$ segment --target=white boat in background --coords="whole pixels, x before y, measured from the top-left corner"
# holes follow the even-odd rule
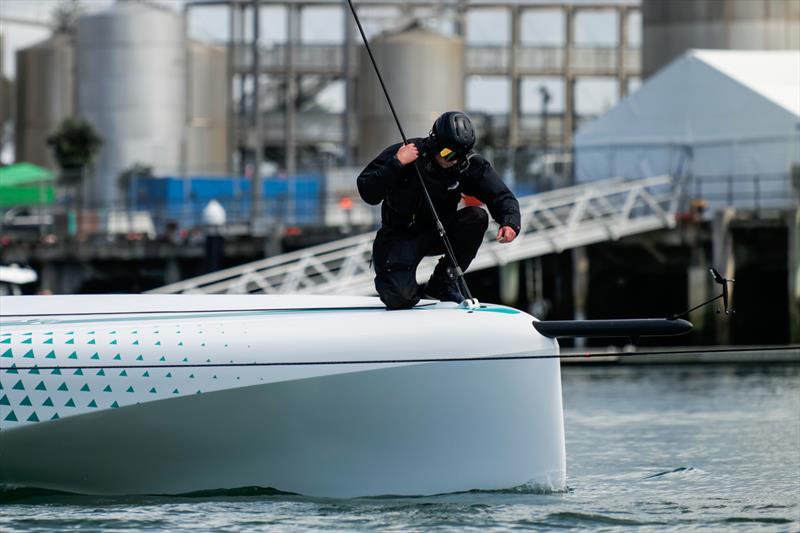
[[[531,315],[506,307],[485,304],[472,311],[456,305],[424,301],[412,310],[386,312],[377,297],[305,296],[107,295],[103,296],[4,296],[0,311],[0,485],[52,489],[88,494],[169,494],[257,486],[312,496],[347,497],[385,495],[424,495],[480,489],[499,490],[530,484],[557,490],[565,487],[565,449],[559,359],[448,361],[466,357],[495,357],[559,353],[557,342],[536,332]]]

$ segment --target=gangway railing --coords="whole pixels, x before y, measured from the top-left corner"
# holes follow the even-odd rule
[[[679,194],[678,187],[668,175],[629,181],[617,178],[569,187],[519,198],[522,220],[521,232],[512,244],[500,244],[495,241],[497,226],[489,227],[483,244],[468,271],[474,271],[590,244],[617,239],[630,235],[674,226]],[[375,294],[373,282],[374,274],[371,263],[371,252],[375,231],[234,267],[154,289],[150,293],[252,293]],[[419,282],[427,280],[438,258],[428,257],[419,266],[417,273]]]

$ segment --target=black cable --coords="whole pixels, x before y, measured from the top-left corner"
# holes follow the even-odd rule
[[[0,371],[7,370],[39,370],[110,369],[195,368],[293,366],[383,364],[429,363],[440,362],[459,362],[562,359],[577,359],[603,357],[629,357],[651,355],[681,355],[702,353],[706,354],[723,353],[764,352],[790,350],[800,350],[800,345],[740,348],[729,348],[711,349],[701,348],[689,350],[671,350],[636,352],[610,353],[604,352],[591,352],[580,354],[555,354],[487,356],[443,358],[382,359],[366,360],[310,361],[261,362],[239,363],[187,363],[165,364],[117,365],[65,365],[0,367]]]
[[[438,232],[444,244],[446,254],[454,269],[463,288],[464,296],[469,300],[473,299],[465,279],[464,274],[457,261],[451,244],[433,203],[418,166],[415,161],[414,167]],[[402,138],[403,144],[407,145],[408,141],[398,117],[387,89],[370,47],[369,43],[362,26],[354,6],[351,0],[347,0],[355,21],[382,89]]]

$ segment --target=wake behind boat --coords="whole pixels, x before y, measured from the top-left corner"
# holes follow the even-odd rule
[[[499,357],[558,353],[558,342],[536,332],[530,315],[504,306],[482,305],[473,311],[455,305],[424,301],[411,310],[387,312],[376,297],[317,296],[108,295],[104,296],[5,296],[0,307],[0,484],[95,494],[170,494],[258,485],[311,496],[425,495],[478,489],[496,490],[531,484],[560,490],[565,484],[565,453],[559,359],[451,361],[467,357]]]

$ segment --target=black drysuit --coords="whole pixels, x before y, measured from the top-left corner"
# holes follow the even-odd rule
[[[457,210],[462,194],[473,196],[485,203],[493,219],[502,226],[509,226],[519,233],[521,220],[518,202],[488,162],[478,154],[472,152],[451,169],[442,169],[432,158],[423,155],[424,139],[410,139],[420,150],[420,158],[413,163],[404,166],[394,157],[402,144],[391,145],[366,167],[357,178],[359,193],[364,201],[372,205],[382,204],[382,225],[373,244],[373,262],[376,273],[375,284],[378,294],[389,309],[403,309],[413,307],[420,299],[419,288],[416,282],[416,268],[424,256],[444,254],[444,248],[435,226],[430,210],[413,166],[418,165],[437,212],[444,225],[460,267],[465,270],[476,255],[488,226],[488,216],[481,207],[468,207]],[[443,276],[450,261],[444,256],[437,266],[434,276]]]

